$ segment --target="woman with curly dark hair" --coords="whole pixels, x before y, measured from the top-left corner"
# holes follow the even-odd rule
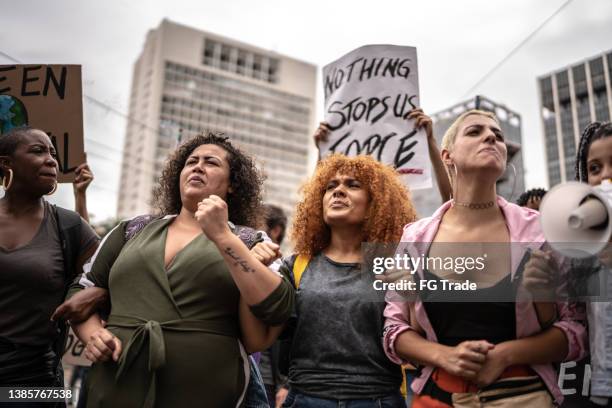
[[[162,217],[123,222],[106,236],[99,251],[85,269],[85,273],[73,290],[92,285],[108,288],[112,307],[107,326],[103,326],[97,314],[73,329],[86,344],[85,356],[95,363],[89,380],[88,407],[111,406],[149,407],[186,406],[219,407],[239,407],[244,405],[244,397],[249,378],[249,366],[246,353],[263,350],[271,345],[292,308],[293,290],[288,280],[270,270],[252,254],[241,238],[233,233],[234,223],[254,225],[260,202],[261,178],[252,160],[235,147],[225,138],[210,134],[194,137],[181,145],[167,163],[156,192],[156,204]]]
[[[416,219],[416,214],[406,190],[394,169],[384,165],[369,156],[348,157],[341,155],[333,155],[319,162],[314,175],[304,188],[304,199],[297,205],[292,234],[297,254],[285,260],[282,268],[286,274],[293,272],[294,282],[299,289],[296,295],[296,325],[290,353],[289,373],[290,391],[283,406],[292,407],[308,407],[331,406],[341,400],[349,406],[353,403],[363,407],[404,407],[405,403],[399,391],[402,380],[401,368],[387,359],[382,348],[380,337],[383,325],[384,299],[376,297],[372,288],[374,275],[370,273],[362,273],[362,243],[391,243],[399,240],[404,225]]]

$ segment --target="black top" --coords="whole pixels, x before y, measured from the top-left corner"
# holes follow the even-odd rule
[[[451,293],[440,290],[425,290],[420,293],[427,315],[440,344],[455,346],[464,341],[471,340],[486,340],[493,344],[497,344],[506,341],[516,339],[516,327],[515,306],[514,302],[494,302],[496,298],[506,298],[509,291],[515,291],[510,274],[491,287],[478,289],[471,291],[455,291]],[[434,274],[425,270],[425,279],[441,280]]]
[[[51,384],[46,382],[54,373],[54,363],[55,355],[52,348],[59,332],[57,323],[50,321],[53,310],[62,303],[67,278],[72,271],[65,271],[65,264],[57,218],[52,206],[45,201],[44,206],[44,217],[36,233],[29,243],[13,249],[0,248],[0,385],[17,384],[42,386]],[[92,228],[80,218],[80,241],[74,250],[77,256],[84,254],[99,240]]]

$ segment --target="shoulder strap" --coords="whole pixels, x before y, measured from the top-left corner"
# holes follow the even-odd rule
[[[81,218],[78,213],[53,205],[52,207],[56,217],[63,256],[65,277],[66,284],[69,285],[74,277],[73,274],[75,272],[81,239]]]
[[[293,272],[294,280],[296,288],[298,288],[301,280],[301,278],[309,263],[311,257],[305,256],[307,255],[298,254],[295,260],[293,267]]]
[[[69,287],[72,282],[76,268],[78,259],[81,240],[81,216],[77,213],[52,204],[51,209],[54,213],[56,219],[63,257],[64,271],[64,290],[62,299],[66,296]],[[67,324],[63,321],[56,322],[57,332],[57,337],[52,346],[55,354],[54,363],[56,378],[56,385],[63,386],[63,370],[61,364],[61,359],[65,350],[67,335]]]

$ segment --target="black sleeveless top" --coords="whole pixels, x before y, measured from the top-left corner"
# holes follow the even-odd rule
[[[439,343],[449,346],[455,346],[464,341],[471,340],[486,340],[493,344],[497,344],[506,341],[516,339],[516,329],[515,302],[495,301],[497,299],[508,299],[509,293],[516,295],[516,288],[509,274],[491,287],[478,289],[471,291],[447,291],[423,289],[419,292],[428,317]],[[438,289],[440,289],[441,278],[424,269],[425,280],[438,280]]]

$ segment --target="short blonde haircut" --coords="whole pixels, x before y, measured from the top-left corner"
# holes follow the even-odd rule
[[[487,117],[493,119],[499,126],[499,121],[494,113],[486,111],[476,109],[472,109],[463,113],[458,117],[455,120],[444,134],[441,144],[441,149],[451,152],[454,144],[457,137],[459,128],[462,123],[466,117],[473,115],[479,115]],[[452,187],[454,178],[450,166],[446,165],[447,175]]]
[[[451,151],[457,136],[459,128],[464,119],[469,116],[474,115],[478,115],[485,116],[492,119],[499,125],[499,121],[494,113],[486,111],[476,109],[472,109],[461,114],[452,124],[448,129],[444,135],[441,144],[441,148],[446,150]]]

